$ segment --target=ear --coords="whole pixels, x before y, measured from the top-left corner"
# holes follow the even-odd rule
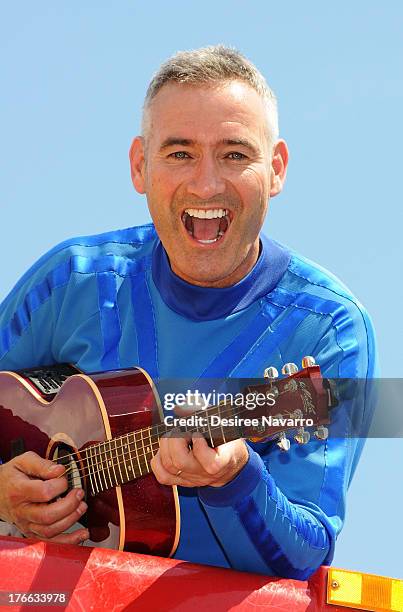
[[[129,151],[129,155],[131,170],[131,176],[134,187],[138,193],[143,194],[145,193],[145,160],[144,139],[138,135],[133,141]]]
[[[270,197],[273,197],[282,191],[286,176],[289,157],[287,143],[283,140],[279,140],[275,145],[272,156],[270,184]]]

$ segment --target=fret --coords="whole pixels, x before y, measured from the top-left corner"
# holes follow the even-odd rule
[[[147,474],[150,470],[149,465],[148,466],[146,451],[144,445],[143,430],[140,430],[141,437],[141,441],[143,450],[143,453],[145,460],[147,470]]]
[[[208,433],[210,440],[212,449],[213,447],[214,449],[214,443],[211,431],[210,422],[210,415],[207,415],[206,421],[207,420]]]
[[[207,427],[204,425],[199,426],[196,426],[196,431],[202,435],[204,439],[206,439],[208,435],[208,425]],[[206,417],[207,423],[208,421],[208,414]]]
[[[124,441],[124,437],[122,437],[122,445],[123,457],[123,461],[126,473],[126,481],[124,482],[128,482],[130,480],[130,476],[128,472],[128,468],[126,462],[126,458],[125,451],[126,453],[128,448],[127,441],[125,445]],[[130,465],[129,468],[130,470]]]
[[[221,433],[223,441],[223,443],[226,443],[226,439],[224,433],[222,422],[222,417],[220,409],[220,405],[218,405],[217,408],[220,425]]]
[[[151,428],[148,428],[148,434],[149,442],[149,446],[147,446],[147,453],[151,458],[152,459],[154,455],[153,448],[153,443],[151,437]],[[151,471],[150,469],[149,467],[149,471]]]
[[[152,443],[154,447],[154,443],[155,444],[157,445],[157,449],[155,451],[153,447],[153,456],[155,456],[159,449],[159,445],[160,439],[161,436],[157,435],[159,434],[157,433],[155,441]]]
[[[122,473],[120,465],[120,459],[118,451],[117,443],[116,438],[113,440],[114,442],[115,449],[117,461],[117,466],[119,471],[120,479],[121,480],[117,481],[118,484],[122,484],[124,482]]]
[[[93,457],[95,462],[94,471],[94,479],[97,485],[97,493],[102,492],[103,488],[101,478],[101,472],[100,468],[99,457],[101,457],[100,448],[100,444],[99,444],[95,446],[97,447],[93,447]]]
[[[140,475],[141,476],[143,475],[139,458],[137,446],[136,434],[137,433],[133,432],[133,437],[136,454]]]
[[[101,474],[103,477],[104,481],[103,485],[101,482],[101,488],[102,492],[106,487],[107,490],[108,486],[107,481],[106,482],[105,466],[107,462],[105,447],[105,443],[103,443],[99,445],[100,453],[100,457],[99,472],[98,470],[100,481],[101,479]],[[102,446],[102,451],[101,449]]]
[[[132,455],[131,451],[130,444],[129,436],[134,434],[127,434],[128,445],[128,449],[130,461],[130,465],[129,467],[131,474],[131,479],[132,479],[136,478],[136,474],[135,469],[133,464]]]
[[[106,465],[110,483],[110,485],[106,488],[110,488],[114,486],[111,475],[110,468],[113,464],[113,462],[111,456],[111,445],[110,441],[106,441],[108,442],[105,442],[105,449],[107,443],[109,446],[108,450],[110,455],[106,457]]]
[[[112,447],[112,442],[114,442],[114,439],[113,439],[109,441],[110,453],[110,457],[111,465],[113,472],[115,483],[114,481],[113,486],[117,486],[118,484],[118,479],[115,468],[114,451],[114,450]]]
[[[88,450],[90,454],[89,460],[90,460],[89,474],[92,490],[93,495],[94,495],[98,492],[98,488],[95,476],[95,468],[93,460],[93,452],[94,446],[89,446]]]
[[[83,474],[84,478],[87,476],[93,493],[92,481],[91,480],[90,470],[88,452],[88,448],[86,448],[81,451],[82,452],[83,462]]]
[[[205,439],[206,430],[205,430],[203,425],[198,425],[199,421],[196,420],[196,423],[190,431],[187,426],[181,426],[181,432],[184,433],[190,433],[190,436],[192,436],[192,432],[195,432],[200,433]],[[206,415],[204,411],[202,416],[200,412],[200,417],[201,416],[206,417]],[[207,418],[208,420],[208,415]]]

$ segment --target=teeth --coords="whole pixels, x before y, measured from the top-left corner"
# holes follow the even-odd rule
[[[186,209],[185,211],[189,216],[204,219],[220,218],[225,216],[228,214],[228,210],[224,209]]]
[[[220,240],[228,228],[230,224],[230,220],[229,216],[227,216],[230,212],[226,209],[186,209],[183,213],[182,217],[182,221],[186,228],[189,235],[194,239],[193,232],[193,222],[190,222],[192,226],[192,230],[187,228],[187,219],[190,217],[194,217],[202,219],[207,219],[220,218],[226,217],[226,229],[223,231],[219,229],[216,238],[203,240],[201,239],[195,239],[201,244],[211,244],[216,242]],[[221,220],[219,225],[221,226]]]

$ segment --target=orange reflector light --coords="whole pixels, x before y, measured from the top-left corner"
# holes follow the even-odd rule
[[[344,606],[361,610],[369,610],[375,612],[403,612],[403,580],[396,579],[346,570],[336,569],[330,568],[328,574],[327,597],[327,603],[340,606]]]

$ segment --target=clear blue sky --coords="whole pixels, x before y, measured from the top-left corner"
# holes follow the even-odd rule
[[[401,156],[403,95],[402,58],[403,3],[366,0],[332,2],[211,1],[180,3],[88,0],[84,2],[25,1],[1,2],[0,191],[1,257],[0,300],[20,275],[45,250],[64,238],[143,223],[149,219],[145,202],[131,187],[127,152],[133,135],[138,132],[141,105],[149,78],[162,60],[177,50],[218,43],[233,44],[258,64],[279,98],[281,135],[290,143],[291,159],[285,192],[273,200],[264,231],[323,265],[342,278],[370,311],[377,330],[383,376],[402,376],[402,326],[403,288]],[[368,443],[350,491],[347,520],[336,551],[335,565],[399,577],[403,575],[402,488],[403,440],[372,440]]]

